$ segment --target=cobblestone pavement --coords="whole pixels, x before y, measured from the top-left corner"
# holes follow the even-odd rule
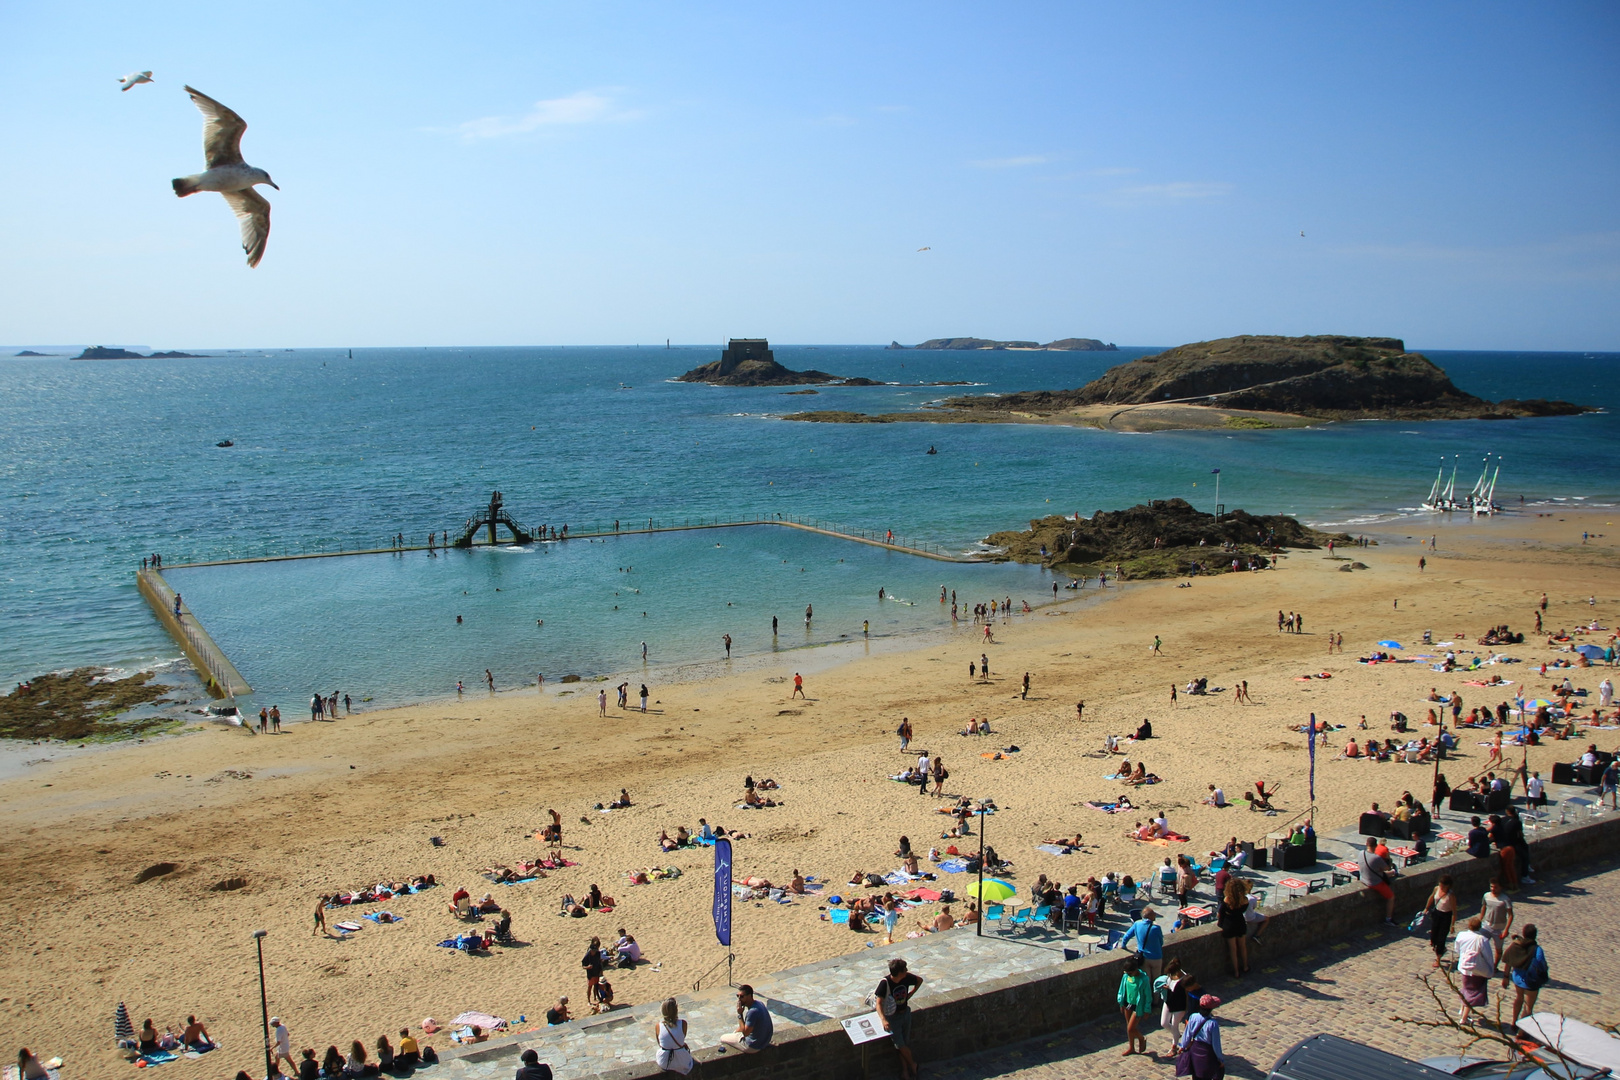
[[[1311,1033],[1326,1032],[1357,1040],[1413,1059],[1459,1053],[1462,1041],[1455,1031],[1398,1024],[1391,1015],[1433,1019],[1438,1013],[1418,978],[1431,969],[1426,934],[1387,930],[1361,933],[1300,955],[1277,957],[1255,952],[1253,972],[1241,984],[1224,976],[1205,980],[1206,989],[1224,1000],[1219,1014],[1229,1077],[1264,1078],[1280,1053]],[[1620,982],[1620,948],[1613,930],[1620,921],[1620,864],[1614,857],[1582,868],[1577,875],[1551,874],[1515,895],[1516,923],[1536,923],[1553,978],[1541,995],[1537,1007],[1601,1025],[1620,1021],[1620,996],[1607,991]],[[1155,1057],[1123,1057],[1123,1022],[1113,1019],[923,1068],[926,1080],[1046,1080],[1091,1076],[1159,1078],[1174,1075],[1167,1033],[1151,1027],[1147,1042]],[[1501,999],[1500,983],[1492,983],[1490,1010]],[[1476,1048],[1475,1056],[1502,1057],[1490,1048]],[[1512,1003],[1511,992],[1503,1003],[1505,1017]]]

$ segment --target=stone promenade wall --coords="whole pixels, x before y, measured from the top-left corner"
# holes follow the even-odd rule
[[[1115,997],[1123,963],[1123,953],[1101,954],[927,998],[913,1013],[913,1046],[919,1062],[948,1059],[1118,1015]],[[858,1080],[869,1073],[878,1077],[897,1074],[896,1052],[886,1040],[853,1047],[836,1019],[778,1034],[778,1041],[766,1051],[751,1056],[709,1048],[697,1051],[701,1075],[707,1080]],[[1328,890],[1269,909],[1271,920],[1265,932],[1267,955],[1303,952],[1322,941],[1381,924],[1383,904],[1358,886]],[[1531,839],[1533,863],[1539,869],[1569,869],[1620,849],[1620,816],[1612,815]],[[1408,920],[1442,874],[1450,873],[1463,897],[1473,897],[1486,889],[1496,860],[1479,860],[1463,854],[1426,862],[1402,874],[1396,884],[1397,919]],[[1227,970],[1226,945],[1213,924],[1175,934],[1167,941],[1166,956],[1179,957],[1184,967],[1209,979]],[[597,1074],[601,1080],[634,1080],[669,1076],[645,1062]]]

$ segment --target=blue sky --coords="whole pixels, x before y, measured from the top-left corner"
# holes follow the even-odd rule
[[[1245,332],[1390,334],[1427,348],[1620,349],[1620,5],[1596,4],[746,4],[216,5],[0,2],[0,56],[8,79],[0,123],[0,343],[133,342],[172,346],[716,342],[731,334],[800,342],[913,342],[930,336],[1099,337],[1125,344],[1172,344]],[[246,118],[245,158],[275,176],[273,230],[262,266],[245,267],[233,218],[218,195],[175,199],[168,180],[201,169],[200,118],[180,89],[188,81]],[[120,93],[116,77],[148,67],[157,83]]]

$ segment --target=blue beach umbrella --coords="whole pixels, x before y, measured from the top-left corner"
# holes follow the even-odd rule
[[[1376,643],[1382,647],[1391,648],[1399,650],[1404,648],[1399,642],[1392,640],[1383,640]]]
[[[1604,648],[1596,645],[1588,644],[1576,646],[1576,651],[1590,660],[1600,660],[1605,658],[1606,653]]]

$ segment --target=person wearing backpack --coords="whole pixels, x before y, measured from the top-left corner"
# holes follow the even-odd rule
[[[888,1033],[900,1056],[902,1080],[917,1080],[918,1068],[910,1046],[911,1016],[909,1001],[923,982],[921,977],[909,972],[905,959],[897,957],[889,961],[889,973],[877,986],[872,996],[875,1011],[882,1027]]]
[[[1504,991],[1511,984],[1515,991],[1512,1020],[1515,1025],[1522,1016],[1529,1016],[1534,1012],[1539,990],[1549,981],[1549,969],[1545,955],[1537,940],[1538,932],[1535,924],[1525,924],[1504,951],[1503,962],[1506,969],[1503,982]]]
[[[1189,1016],[1181,1042],[1175,1072],[1178,1077],[1189,1076],[1196,1080],[1224,1080],[1226,1073],[1219,1035],[1219,1023],[1213,1012],[1220,1003],[1220,998],[1206,994],[1199,998],[1197,1010]]]

